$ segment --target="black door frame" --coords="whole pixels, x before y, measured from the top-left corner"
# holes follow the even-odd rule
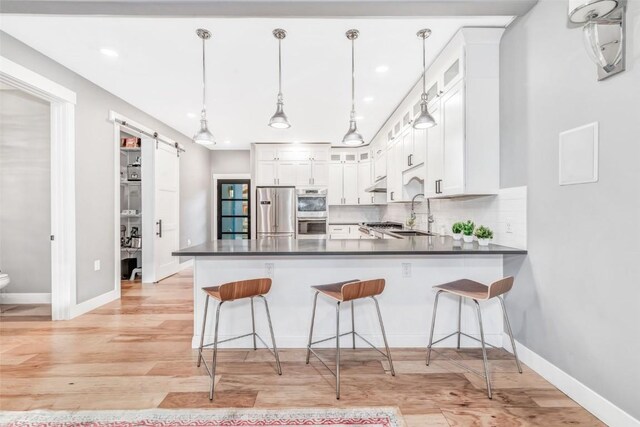
[[[251,237],[251,179],[217,179],[217,202],[216,200],[217,207],[217,234],[216,239],[221,240],[223,234],[246,234],[249,240]],[[235,199],[224,198],[222,194],[222,184],[245,184],[249,187],[247,202],[249,214],[245,215],[222,215],[222,201],[244,201],[245,199],[233,198]],[[248,229],[247,233],[222,233],[222,217],[227,218],[248,218]]]

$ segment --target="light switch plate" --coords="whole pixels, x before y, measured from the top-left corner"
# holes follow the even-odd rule
[[[411,276],[411,263],[402,263],[402,277],[405,278],[410,278]]]
[[[101,268],[101,261],[99,260],[95,260],[94,263],[94,271],[99,271]]]

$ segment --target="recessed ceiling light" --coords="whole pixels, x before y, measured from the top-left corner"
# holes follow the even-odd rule
[[[389,70],[389,66],[385,65],[381,65],[377,67],[376,67],[375,71],[379,73],[384,73],[388,71]]]
[[[225,144],[229,144],[232,142],[230,140],[226,140],[222,142]]]
[[[119,56],[118,52],[112,49],[108,48],[101,48],[100,51],[100,53],[106,56],[110,57],[114,57],[114,58]]]
[[[365,118],[362,116],[356,116],[356,120],[359,121],[363,120]]]
[[[195,118],[197,117],[195,113],[193,113],[189,112],[188,114],[187,112],[187,117],[191,118]]]
[[[369,96],[363,98],[363,102],[369,103],[373,101],[375,97]]]

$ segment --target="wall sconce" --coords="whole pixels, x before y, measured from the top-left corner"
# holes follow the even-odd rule
[[[569,0],[568,20],[571,27],[582,27],[588,54],[597,66],[598,80],[602,80],[625,70],[625,41],[624,37],[625,27],[626,0]]]

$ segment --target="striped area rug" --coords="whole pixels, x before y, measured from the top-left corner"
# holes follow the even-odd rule
[[[373,427],[406,427],[397,408],[358,408],[352,409],[328,408],[326,409],[308,409],[262,410],[257,409],[177,410],[152,409],[148,410],[77,411],[50,411],[0,412],[0,426],[23,427],[122,427],[145,426],[163,427],[254,426],[282,427],[287,426],[330,427],[356,427],[360,426]]]

